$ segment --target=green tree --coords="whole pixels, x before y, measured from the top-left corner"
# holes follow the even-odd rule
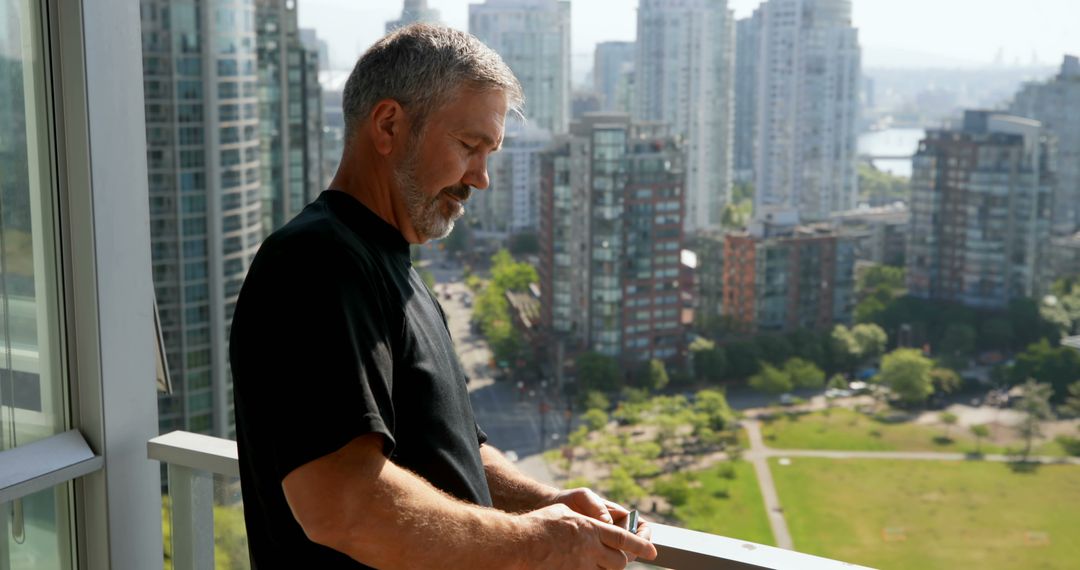
[[[1052,410],[1049,403],[1053,393],[1052,387],[1048,384],[1040,383],[1030,378],[1023,384],[1022,395],[1013,408],[1024,414],[1022,420],[1016,427],[1018,434],[1025,440],[1025,446],[1022,457],[1025,462],[1029,459],[1033,440],[1042,436],[1041,422],[1053,418]]]
[[[951,427],[957,423],[959,418],[956,414],[949,412],[943,412],[939,414],[939,419],[945,427],[944,439],[949,439]]]
[[[759,350],[756,344],[751,341],[737,341],[724,346],[727,359],[727,364],[726,375],[730,378],[737,379],[746,378],[754,374],[760,370]]]
[[[1068,386],[1066,395],[1062,409],[1064,413],[1075,416],[1080,416],[1080,379]]]
[[[579,384],[579,389],[586,393],[592,391],[611,392],[618,388],[619,377],[617,364],[613,358],[596,352],[587,352],[577,357],[577,380]]]
[[[784,364],[783,371],[789,378],[792,385],[799,388],[820,388],[824,385],[825,375],[823,371],[811,362],[798,358],[791,358]]]
[[[790,376],[783,371],[767,363],[763,363],[760,372],[752,376],[749,380],[750,387],[761,392],[774,395],[789,392],[793,387]]]
[[[723,378],[726,365],[726,355],[723,347],[710,340],[703,337],[698,337],[690,344],[689,348],[692,359],[694,377],[700,381],[707,381],[714,382]]]
[[[780,366],[793,355],[794,349],[786,337],[778,335],[765,334],[757,336],[754,340],[758,348],[758,353],[764,361],[776,366]]]
[[[793,351],[793,356],[798,357],[811,362],[823,369],[827,368],[828,364],[825,350],[823,344],[823,335],[817,332],[804,329],[799,329],[787,334],[786,338]]]
[[[718,390],[707,390],[698,391],[692,408],[697,412],[706,416],[708,426],[715,431],[729,429],[734,423],[735,416],[723,392]]]
[[[610,407],[610,402],[606,395],[602,392],[593,390],[586,392],[584,400],[584,406],[586,410],[593,409],[598,409],[606,412]]]
[[[884,356],[880,373],[877,377],[877,381],[891,389],[895,393],[905,402],[911,404],[922,403],[933,391],[931,372],[934,363],[915,349],[898,349]]]
[[[962,379],[954,370],[947,368],[942,368],[938,367],[931,370],[931,377],[934,390],[941,393],[951,393],[959,389],[962,383]]]
[[[501,249],[492,258],[492,265],[491,272],[493,285],[503,293],[507,291],[526,291],[530,284],[538,282],[539,278],[535,268],[527,263],[514,261],[507,250]]]
[[[1016,356],[1014,364],[1006,371],[1010,384],[1018,384],[1028,378],[1032,378],[1039,382],[1050,384],[1054,393],[1059,394],[1063,397],[1068,393],[1068,386],[1080,379],[1080,351],[1064,346],[1052,346],[1049,340],[1044,339],[1028,346],[1026,350]]]
[[[857,165],[857,171],[859,195],[859,202],[874,205],[885,205],[900,201],[905,202],[910,202],[910,180],[878,169],[871,164],[861,163]]]
[[[616,467],[611,470],[611,474],[605,481],[603,486],[605,486],[607,497],[611,500],[624,505],[632,505],[646,495],[645,491],[623,467]]]
[[[846,378],[841,374],[834,374],[829,380],[826,387],[830,389],[835,389],[842,390],[848,388],[848,382]]]
[[[647,379],[649,388],[655,392],[661,390],[668,385],[670,380],[664,362],[658,359],[650,359],[648,367],[648,377]]]
[[[974,351],[976,346],[976,331],[972,325],[963,323],[955,323],[948,326],[940,343],[938,352],[956,367],[961,366]]]
[[[977,446],[975,454],[981,454],[981,440],[989,436],[990,432],[988,427],[983,424],[977,424],[969,427],[971,433],[976,439]]]
[[[857,324],[850,329],[850,334],[858,348],[858,358],[863,361],[870,359],[875,358],[883,354],[887,345],[888,337],[885,331],[878,324]]]
[[[847,327],[841,324],[836,324],[833,329],[830,336],[830,349],[831,361],[835,369],[847,371],[853,369],[861,356],[861,348],[855,337]]]
[[[593,408],[588,410],[583,414],[582,419],[590,431],[597,431],[602,429],[608,424],[608,416],[606,412],[602,410]]]
[[[905,270],[901,267],[895,267],[887,265],[874,265],[862,272],[857,281],[856,286],[856,293],[862,296],[883,288],[892,291],[902,290],[906,288],[905,279]]]

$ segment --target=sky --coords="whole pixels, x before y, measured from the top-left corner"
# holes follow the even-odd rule
[[[853,16],[864,50],[864,67],[973,67],[992,64],[1000,51],[1006,64],[1029,63],[1035,58],[1042,64],[1058,64],[1065,53],[1080,54],[1080,0],[854,0]],[[385,22],[400,17],[402,0],[298,0],[300,26],[315,29],[317,34],[329,43],[332,67],[347,69],[366,48],[383,34]],[[637,0],[571,0],[571,45],[575,82],[580,82],[590,67],[594,45],[602,41],[635,39]],[[481,0],[428,0],[429,7],[440,10],[443,23],[467,30],[468,5]],[[737,17],[747,17],[760,4],[760,0],[727,0]]]

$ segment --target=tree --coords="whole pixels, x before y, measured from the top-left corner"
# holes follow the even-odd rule
[[[618,388],[619,377],[617,364],[613,358],[596,352],[586,352],[577,358],[577,378],[580,390],[584,393],[593,390],[604,392],[610,392]]]
[[[877,377],[878,382],[888,387],[899,396],[902,401],[911,404],[922,403],[933,391],[931,372],[933,368],[933,362],[922,355],[920,351],[915,349],[898,349],[884,356],[880,373]]]
[[[841,324],[836,324],[833,329],[830,336],[830,347],[831,361],[835,369],[846,371],[850,370],[854,367],[861,355],[861,349],[858,342],[848,328]]]
[[[976,454],[981,454],[981,440],[984,438],[989,436],[989,428],[983,424],[976,424],[978,425],[973,425],[969,428],[977,443]]]
[[[663,361],[654,358],[649,361],[647,382],[650,389],[657,392],[667,386],[670,380]]]
[[[1075,416],[1080,416],[1080,379],[1068,386],[1066,395],[1062,409],[1065,413]]]
[[[790,376],[784,372],[767,363],[763,363],[760,372],[756,374],[749,379],[749,384],[753,389],[773,395],[789,392],[793,386]]]
[[[956,414],[949,412],[943,412],[939,414],[939,419],[945,426],[945,431],[944,438],[949,440],[949,436],[951,429],[951,427],[957,423],[959,418]]]
[[[880,289],[884,289],[892,291],[905,289],[905,273],[904,268],[885,265],[873,265],[862,272],[857,281],[856,286],[856,294],[868,294]]]
[[[829,380],[826,387],[830,389],[834,389],[841,390],[848,388],[848,382],[846,378],[841,374],[834,374]]]
[[[779,366],[793,355],[793,348],[785,336],[771,335],[759,335],[754,340],[758,348],[758,353],[763,360],[774,365]]]
[[[593,390],[586,393],[584,401],[584,406],[586,410],[594,409],[598,409],[602,411],[607,411],[610,407],[610,401],[603,392]]]
[[[798,329],[786,335],[786,339],[793,350],[792,355],[811,362],[824,370],[828,365],[826,354],[823,344],[823,335],[817,332],[805,329]]]
[[[948,324],[937,351],[956,367],[962,366],[967,357],[974,352],[976,344],[976,332],[973,326],[962,323]]]
[[[507,291],[526,291],[530,284],[538,282],[539,278],[535,268],[527,263],[514,261],[507,250],[501,249],[491,258],[492,264],[491,275],[494,286],[501,290],[501,294]]]
[[[798,358],[791,358],[784,365],[783,371],[789,378],[791,383],[794,387],[805,388],[819,388],[824,385],[825,375],[823,371],[811,362]]]
[[[959,389],[962,383],[961,377],[952,369],[939,367],[931,370],[931,377],[934,390],[941,393],[951,393]]]
[[[864,361],[870,359],[875,358],[883,354],[888,341],[888,337],[885,331],[879,325],[873,324],[858,324],[850,329],[850,333],[855,342],[858,347],[858,358]]]
[[[1053,415],[1049,402],[1054,391],[1049,384],[1040,383],[1033,379],[1029,378],[1022,387],[1023,392],[1021,397],[1013,408],[1024,414],[1022,421],[1016,427],[1018,434],[1025,440],[1025,447],[1023,453],[1023,461],[1027,461],[1030,456],[1033,438],[1042,436],[1041,421],[1052,419]]]
[[[727,401],[724,393],[718,390],[702,390],[697,393],[694,401],[693,410],[706,416],[708,426],[716,432],[730,428],[734,423],[735,415]]]
[[[886,205],[899,201],[908,202],[910,198],[910,180],[878,169],[869,163],[858,163],[857,170],[859,197],[859,202],[877,206]]]
[[[602,410],[593,408],[588,410],[583,414],[582,419],[590,431],[596,431],[604,428],[608,422],[608,416],[606,412]]]
[[[614,467],[604,485],[608,498],[613,501],[627,505],[632,505],[647,494],[645,491],[631,476],[623,467]]]
[[[692,362],[694,377],[702,381],[717,381],[723,377],[726,366],[726,355],[723,347],[718,347],[715,342],[703,337],[698,337],[689,346]]]
[[[725,352],[727,359],[727,376],[731,378],[746,378],[760,371],[759,350],[756,344],[751,341],[738,341],[730,344],[725,347]]]
[[[1039,382],[1050,384],[1054,392],[1064,397],[1068,392],[1068,387],[1080,377],[1080,351],[1064,346],[1054,346],[1046,338],[1028,346],[1025,351],[1016,356],[1015,361],[1006,374],[1011,384],[1018,384],[1028,378],[1032,378]]]

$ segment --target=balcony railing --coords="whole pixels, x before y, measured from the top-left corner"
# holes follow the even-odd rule
[[[172,509],[172,557],[174,570],[212,570],[214,566],[214,523],[213,516],[214,494],[213,478],[215,474],[234,478],[239,476],[237,448],[234,441],[180,431],[175,431],[152,439],[148,443],[148,457],[167,465]],[[653,529],[653,542],[659,553],[654,565],[675,570],[751,570],[756,569],[783,570],[850,570],[864,567],[778,548],[650,522]]]

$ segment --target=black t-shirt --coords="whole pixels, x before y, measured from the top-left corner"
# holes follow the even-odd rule
[[[326,190],[292,221],[266,239],[253,262],[238,299],[232,325],[230,347],[242,489],[249,546],[254,566],[261,570],[276,568],[366,568],[345,555],[309,541],[292,515],[281,488],[281,480],[295,468],[333,452],[364,433],[382,433],[388,459],[422,476],[436,487],[464,501],[492,506],[478,447],[487,439],[475,422],[462,370],[440,305],[411,265],[408,243],[400,233],[348,194]]]

